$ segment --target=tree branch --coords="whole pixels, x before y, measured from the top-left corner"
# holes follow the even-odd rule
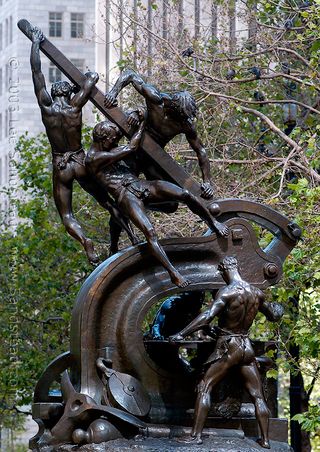
[[[234,96],[222,94],[220,93],[204,91],[208,94],[211,94],[212,96],[224,98],[232,100],[236,102],[248,104],[262,105],[265,104],[294,104],[298,105],[303,108],[307,109],[315,113],[320,115],[320,111],[310,106],[299,101],[293,100],[294,99],[276,100],[254,101],[242,99]]]
[[[269,127],[272,130],[285,141],[292,147],[296,149],[301,153],[302,149],[300,145],[288,136],[280,129],[265,115],[259,111],[257,110],[242,106],[240,107],[244,112],[252,114],[258,117],[266,123]]]

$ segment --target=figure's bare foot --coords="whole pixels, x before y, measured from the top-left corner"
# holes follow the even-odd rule
[[[262,447],[268,449],[270,449],[270,444],[268,440],[263,438],[261,438],[257,440],[257,443]]]
[[[183,278],[181,274],[177,271],[173,272],[172,272],[170,276],[171,276],[171,281],[176,285],[181,288],[187,287],[190,283],[191,282],[187,279]]]
[[[185,438],[181,438],[177,439],[178,442],[188,444],[195,444],[199,445],[203,444],[203,439],[202,441],[201,435],[195,435],[197,436],[192,436]]]
[[[217,221],[214,222],[215,229],[217,233],[218,234],[223,237],[227,237],[229,233],[229,227],[224,224]]]
[[[84,245],[84,246],[87,256],[88,259],[91,264],[95,265],[99,262],[99,258],[97,254],[95,253],[93,243],[91,239],[86,239]]]

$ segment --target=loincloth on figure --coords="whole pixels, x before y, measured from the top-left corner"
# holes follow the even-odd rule
[[[81,148],[75,151],[67,151],[64,153],[60,153],[53,151],[52,150],[53,157],[53,161],[59,170],[62,170],[66,168],[68,163],[72,161],[73,161],[81,165],[81,166],[85,166],[85,151]]]
[[[148,199],[150,195],[149,185],[147,181],[141,180],[134,177],[129,176],[125,178],[124,178],[121,184],[121,188],[119,189],[119,193],[117,201],[120,204],[127,190],[139,199],[143,201]]]
[[[220,328],[217,328],[218,332],[218,338],[213,352],[208,358],[204,364],[206,367],[221,359],[225,358],[228,356],[232,358],[233,356],[238,355],[240,350],[242,352],[240,356],[238,356],[239,364],[249,364],[255,357],[253,349],[248,334],[238,333],[234,333],[224,330]]]

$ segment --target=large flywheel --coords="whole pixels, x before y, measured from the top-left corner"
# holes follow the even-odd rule
[[[190,403],[190,381],[175,372],[164,368],[151,357],[145,345],[143,334],[144,323],[148,313],[159,301],[182,290],[173,285],[167,273],[149,253],[146,245],[142,244],[128,249],[108,259],[93,272],[84,284],[79,293],[72,316],[71,337],[72,375],[73,383],[79,387],[81,392],[100,402],[102,388],[96,365],[97,358],[102,357],[112,362],[113,368],[137,377],[150,396],[152,405],[150,419],[156,422],[166,420],[166,413],[172,413],[171,407],[188,407]],[[282,263],[295,244],[300,232],[297,226],[271,208],[250,201],[234,200],[219,201],[221,217],[230,227],[229,238],[218,237],[214,234],[203,237],[166,239],[162,243],[170,259],[180,272],[191,281],[188,291],[215,291],[225,285],[216,266],[224,256],[237,256],[241,273],[247,282],[261,288],[265,288],[278,282],[282,273]],[[252,226],[252,221],[272,232],[273,237],[265,251],[260,248],[256,234]]]

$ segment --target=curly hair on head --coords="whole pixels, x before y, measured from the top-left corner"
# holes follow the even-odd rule
[[[93,140],[97,142],[103,141],[103,139],[113,131],[116,132],[117,138],[121,138],[122,134],[118,126],[110,121],[106,120],[106,121],[101,122],[96,125],[93,130]]]
[[[51,94],[52,98],[62,96],[67,96],[72,93],[74,92],[74,86],[69,83],[70,82],[64,81],[59,81],[54,83],[53,83],[51,87]]]
[[[197,108],[195,100],[193,96],[187,91],[180,91],[175,93],[171,94],[171,104],[174,110],[176,110],[181,116],[192,119],[196,117],[197,113]]]
[[[238,262],[236,258],[232,256],[227,256],[219,263],[218,268],[219,271],[229,270],[233,269],[238,268]]]

